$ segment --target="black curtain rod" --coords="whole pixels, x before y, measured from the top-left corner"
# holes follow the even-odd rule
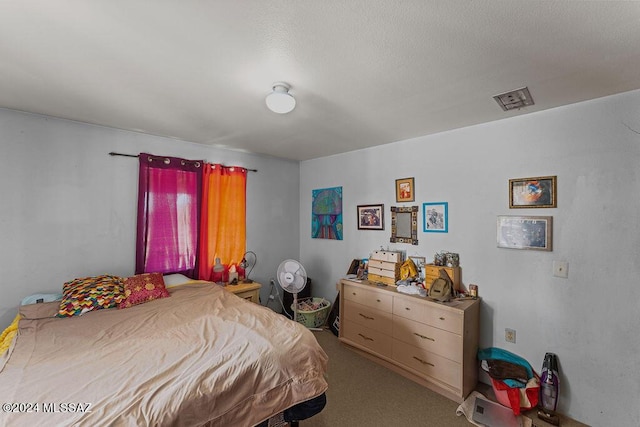
[[[115,152],[109,152],[108,154],[111,156],[122,156],[126,157],[139,158],[139,155],[135,155],[119,153]],[[247,171],[256,172],[259,170],[255,169],[243,168],[247,170]],[[222,167],[226,168],[230,168],[233,166],[229,166],[221,165]],[[160,157],[164,157],[162,156],[157,156]],[[236,166],[239,167],[241,166]]]

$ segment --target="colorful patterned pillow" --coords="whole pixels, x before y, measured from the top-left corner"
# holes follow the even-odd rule
[[[146,273],[130,277],[125,279],[124,288],[125,299],[118,305],[119,309],[127,308],[136,305],[157,299],[169,297],[170,295],[165,286],[162,273]]]
[[[63,295],[57,317],[69,317],[81,314],[85,312],[99,309],[116,307],[124,298],[124,281],[121,277],[110,275],[102,275],[75,279],[71,281],[67,282],[63,285]]]

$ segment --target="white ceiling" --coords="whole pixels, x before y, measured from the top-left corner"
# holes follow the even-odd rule
[[[606,1],[424,0],[231,0],[219,1],[171,0],[1,0],[0,5],[0,107],[36,113],[290,159],[307,160],[546,109],[640,88],[640,2]],[[263,101],[275,81],[288,81],[297,100],[296,110],[286,115],[271,113]],[[528,85],[536,105],[505,113],[491,97],[496,94]]]

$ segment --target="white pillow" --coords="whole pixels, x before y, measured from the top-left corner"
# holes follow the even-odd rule
[[[163,276],[164,283],[166,288],[168,288],[195,281],[194,280],[184,275],[175,273],[177,274],[169,274]]]
[[[62,300],[63,295],[58,293],[40,293],[36,294],[30,295],[26,297],[21,301],[21,305],[27,305],[39,303],[48,302],[58,301]]]

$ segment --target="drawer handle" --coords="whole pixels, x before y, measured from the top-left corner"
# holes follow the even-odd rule
[[[405,310],[410,311],[410,308],[409,307],[405,307]]]
[[[360,333],[358,335],[362,337],[364,339],[370,341],[374,341],[373,339],[366,336]]]
[[[352,296],[353,294],[355,297],[356,293],[357,292],[352,292]]]
[[[417,357],[413,356],[414,359],[418,361],[424,365],[429,365],[427,366],[435,367],[435,365],[429,362],[427,362]]]
[[[443,317],[439,317],[440,320],[444,321],[446,319]]]
[[[372,317],[367,316],[361,313],[358,313],[360,316],[367,320],[374,320],[374,318]]]
[[[377,302],[381,302],[381,300],[380,299],[376,299]]]
[[[435,339],[430,337],[429,337],[416,333],[413,334],[423,339],[429,340],[435,342]]]

